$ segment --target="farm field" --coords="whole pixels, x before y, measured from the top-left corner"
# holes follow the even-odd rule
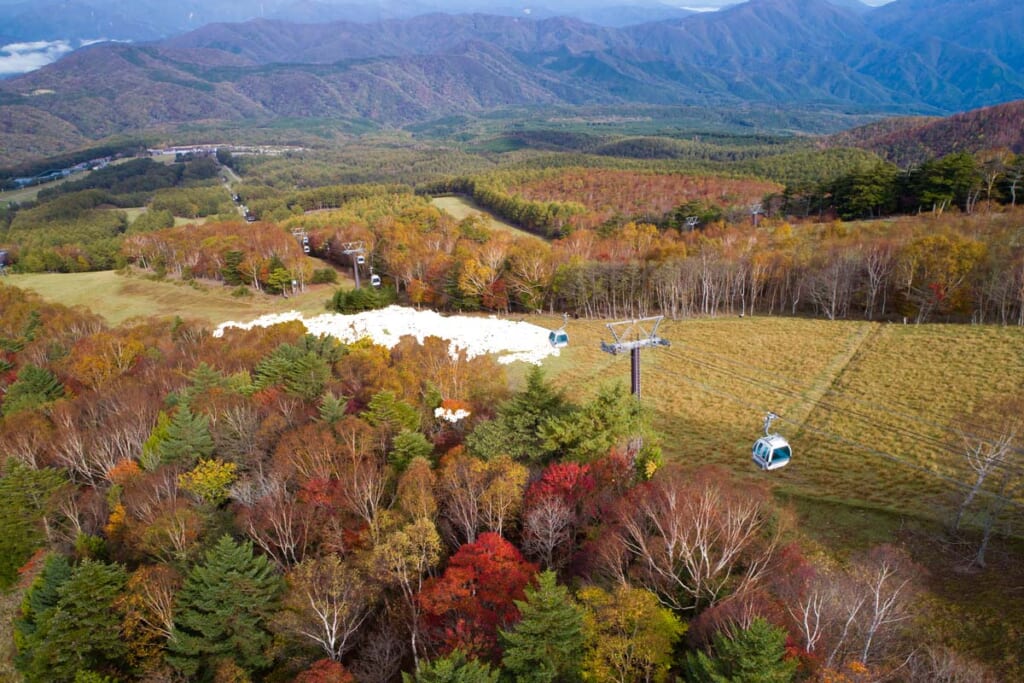
[[[473,214],[480,214],[487,220],[487,228],[515,233],[517,235],[538,239],[542,239],[511,224],[501,220],[466,197],[458,196],[435,197],[431,202],[437,208],[448,213],[459,221]]]

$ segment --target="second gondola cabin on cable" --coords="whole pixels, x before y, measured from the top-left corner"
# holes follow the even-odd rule
[[[563,348],[568,346],[569,342],[569,337],[565,329],[567,324],[567,314],[563,314],[563,325],[557,330],[550,331],[549,336],[549,342],[553,348]]]
[[[786,466],[792,458],[792,448],[784,437],[776,433],[769,433],[771,423],[778,417],[773,413],[768,413],[764,422],[764,429],[765,435],[757,440],[752,447],[752,461],[763,470],[774,470]]]

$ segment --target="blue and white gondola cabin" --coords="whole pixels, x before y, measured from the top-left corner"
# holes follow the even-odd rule
[[[763,470],[772,470],[781,468],[788,464],[792,456],[792,450],[787,440],[779,434],[773,434],[762,437],[755,442],[752,449],[752,458],[755,464]]]

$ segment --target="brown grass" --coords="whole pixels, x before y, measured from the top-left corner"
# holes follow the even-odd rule
[[[768,478],[783,492],[933,518],[943,517],[955,503],[957,488],[951,480],[968,481],[952,427],[974,406],[1020,390],[1024,371],[1024,330],[1014,328],[951,326],[910,326],[761,317],[666,321],[659,331],[673,346],[642,351],[642,400],[664,440],[666,458],[686,463],[722,465],[746,477]],[[627,356],[614,357],[599,351],[599,340],[612,338],[602,322],[574,321],[568,326],[573,345],[545,366],[558,384],[582,399],[603,381],[629,383],[630,361]],[[750,463],[750,446],[762,432],[762,418],[770,410],[784,418],[773,427],[789,438],[796,454],[790,467],[768,474],[761,473]],[[540,323],[553,328],[559,325],[553,317]]]
[[[154,280],[138,275],[124,275],[111,271],[75,274],[38,274],[12,275],[5,279],[8,284],[35,291],[46,299],[72,306],[83,306],[95,312],[112,324],[117,324],[136,317],[169,317],[178,316],[215,325],[226,320],[250,319],[264,314],[296,310],[312,316],[325,312],[324,305],[333,293],[333,285],[309,286],[306,292],[287,299],[253,292],[251,296],[237,297],[231,295],[232,288],[216,283],[191,283],[168,280]]]
[[[461,220],[471,215],[476,214],[483,216],[489,229],[511,232],[519,236],[524,236],[540,240],[541,238],[536,236],[500,219],[476,204],[469,198],[461,196],[445,196],[435,198],[430,202],[437,208],[448,213],[456,219]]]

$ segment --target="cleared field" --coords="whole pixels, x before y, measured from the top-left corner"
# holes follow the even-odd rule
[[[503,221],[474,203],[471,199],[461,196],[446,196],[433,199],[431,203],[438,208],[448,213],[459,221],[471,215],[476,214],[482,215],[487,221],[487,226],[491,229],[512,232],[520,236],[524,236],[540,240],[541,238]]]
[[[60,185],[71,180],[76,180],[82,177],[80,174],[76,176],[71,176],[57,180],[20,189],[4,191],[0,193],[0,205],[6,205],[10,203],[22,203],[32,201],[36,199],[40,191]]]
[[[179,317],[215,324],[228,320],[246,320],[263,314],[296,310],[313,315],[325,312],[324,305],[333,292],[333,285],[311,286],[303,293],[287,298],[256,293],[251,296],[237,297],[231,295],[231,288],[214,283],[197,283],[193,285],[184,282],[151,280],[138,275],[128,276],[111,271],[74,274],[39,274],[9,275],[2,282],[37,292],[46,299],[70,306],[83,306],[97,313],[113,325],[135,317]]]
[[[664,440],[665,458],[687,464],[720,464],[743,476],[770,480],[780,492],[932,518],[941,517],[957,503],[958,482],[971,481],[952,426],[975,405],[1020,390],[1024,379],[1024,329],[969,326],[914,326],[749,317],[664,322],[659,331],[673,346],[642,351],[642,400]],[[572,320],[568,328],[573,344],[546,365],[553,380],[573,395],[586,396],[604,381],[629,383],[630,359],[600,352],[599,341],[612,339],[603,322]],[[762,419],[769,410],[782,416],[772,429],[788,437],[795,451],[792,465],[769,474],[759,472],[750,461],[750,446],[762,433]],[[555,329],[560,322],[552,316],[542,323]]]

